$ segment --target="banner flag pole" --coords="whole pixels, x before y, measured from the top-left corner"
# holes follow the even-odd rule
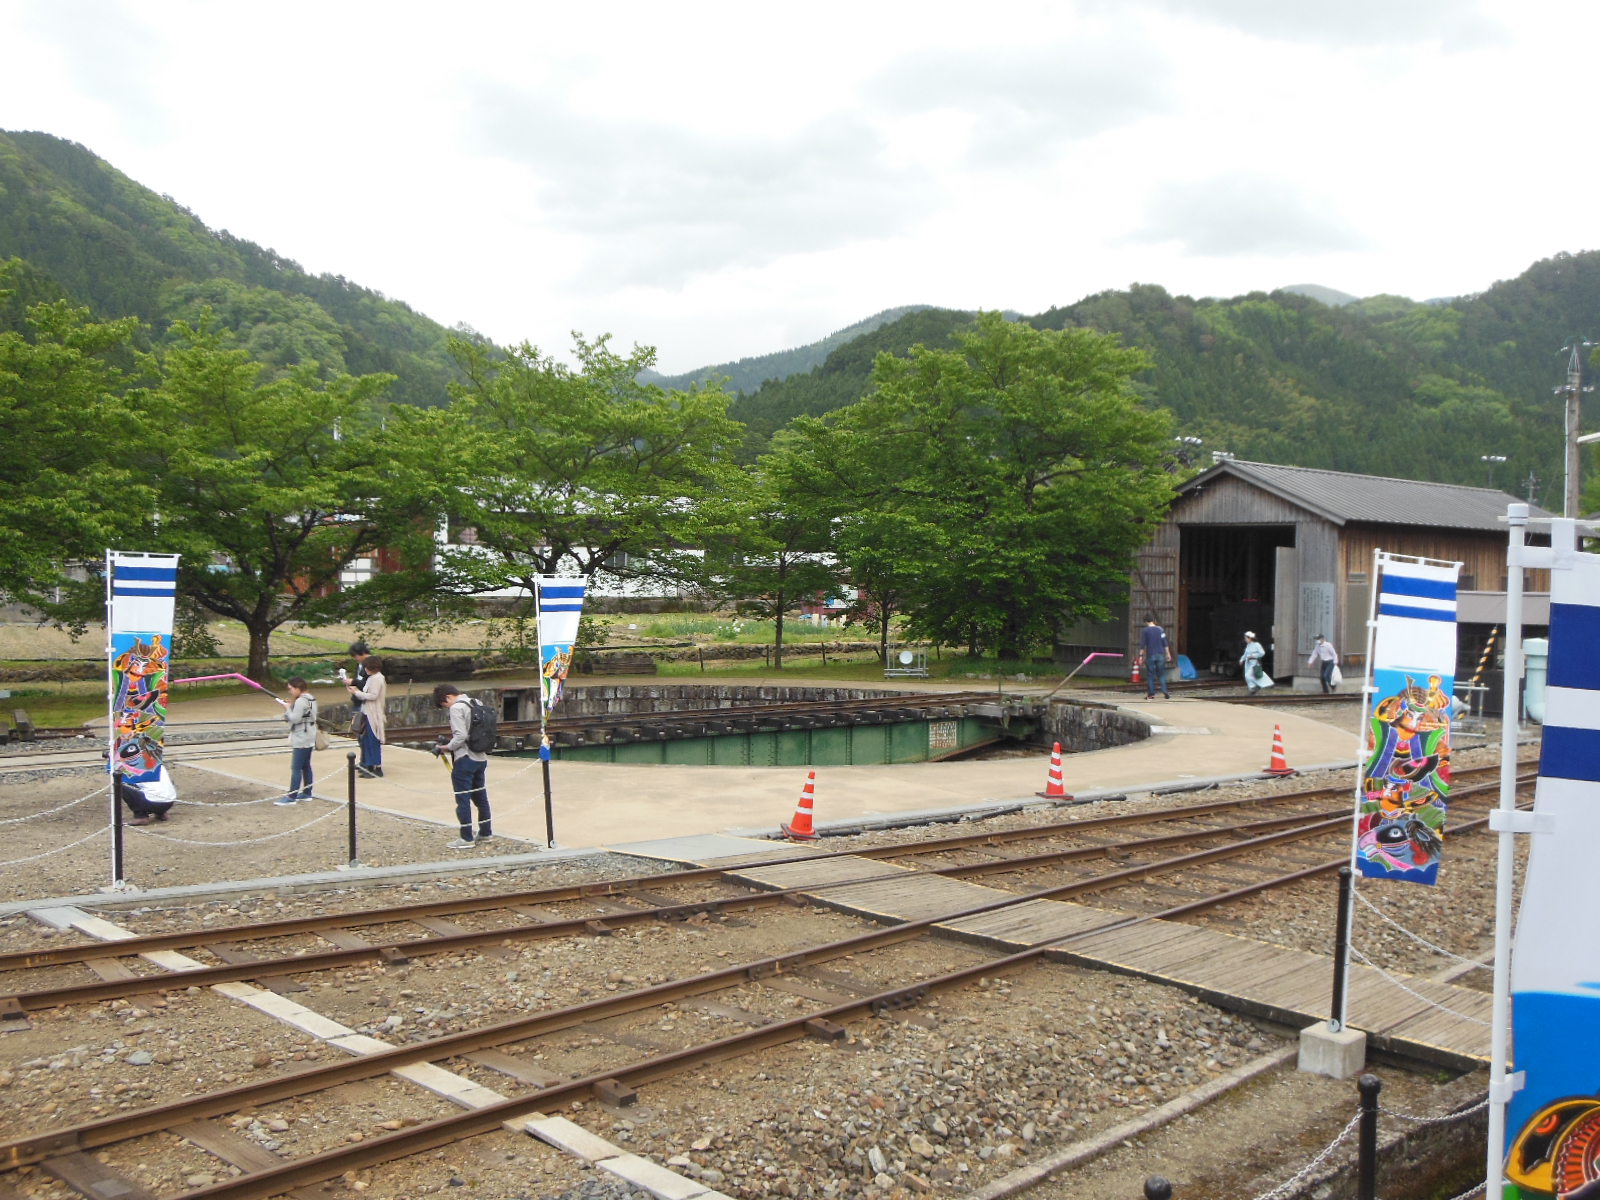
[[[116,551],[107,549],[105,564],[107,587],[108,769],[112,774],[113,888],[123,887],[121,794],[126,787],[159,780],[164,772],[164,741],[179,555]]]

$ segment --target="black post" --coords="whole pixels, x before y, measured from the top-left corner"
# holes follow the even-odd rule
[[[113,838],[113,886],[121,884],[124,878],[124,830],[123,777],[113,766],[112,776]]]
[[[1330,1025],[1334,1032],[1342,1032],[1344,1025],[1345,1005],[1353,895],[1353,873],[1349,865],[1339,868],[1338,906],[1333,986]]]
[[[1360,1100],[1360,1114],[1358,1164],[1358,1200],[1376,1200],[1378,1120],[1378,1095],[1381,1089],[1381,1080],[1371,1074],[1363,1074],[1358,1081]]]
[[[547,848],[556,847],[553,822],[553,807],[551,777],[551,749],[549,740],[546,736],[541,739],[540,753],[543,781],[543,788],[547,833]]]
[[[357,758],[356,752],[348,752],[347,757],[347,802],[348,824],[348,866],[352,868],[359,866],[357,848],[356,762]]]
[[[1172,1194],[1172,1186],[1166,1178],[1158,1175],[1147,1178],[1144,1184],[1143,1193],[1145,1200],[1171,1200]]]

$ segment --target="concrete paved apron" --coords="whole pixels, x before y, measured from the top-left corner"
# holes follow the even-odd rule
[[[800,767],[705,767],[555,762],[552,766],[556,843],[568,848],[616,845],[650,839],[734,830],[772,829],[791,820],[807,773]],[[1288,763],[1294,767],[1347,764],[1356,758],[1357,738],[1348,732],[1281,711],[1201,700],[1158,700],[1121,703],[1120,708],[1149,715],[1160,730],[1142,743],[1064,757],[1065,787],[1072,794],[1115,793],[1258,772],[1270,762],[1274,724],[1281,726]],[[828,767],[817,773],[814,816],[819,826],[889,815],[1034,800],[1046,783],[1048,753],[1031,758],[949,763]],[[455,821],[447,768],[427,752],[386,746],[384,779],[356,781],[360,804],[454,829]],[[545,832],[542,774],[538,760],[496,757],[490,762],[487,781],[497,833],[543,845]],[[269,795],[288,786],[288,749],[229,758],[226,751],[187,752],[174,743],[172,760],[227,777],[258,782]],[[344,763],[353,743],[336,737],[330,750],[313,756],[317,796],[342,801],[346,794]],[[214,701],[175,704],[172,724],[216,718]],[[190,786],[185,799],[203,799],[203,791]]]

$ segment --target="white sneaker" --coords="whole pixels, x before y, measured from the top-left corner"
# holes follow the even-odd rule
[[[459,849],[472,848],[475,844],[473,840],[469,839],[458,838],[447,844],[447,848],[452,849]]]
[[[285,796],[272,801],[275,806],[293,806],[298,802],[296,798]]]

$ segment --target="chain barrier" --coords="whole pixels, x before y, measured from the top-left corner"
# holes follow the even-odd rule
[[[108,782],[95,791],[57,807],[22,817],[0,819],[0,826],[16,824],[37,819],[58,813],[94,798],[105,795],[111,786]]]
[[[1490,965],[1479,961],[1456,954],[1427,940],[1393,919],[1376,906],[1357,890],[1354,890],[1355,898],[1370,911],[1410,939],[1441,956],[1452,959],[1463,964],[1486,970],[1492,969]]]
[[[7,861],[0,861],[0,867],[13,866],[40,860],[76,847],[111,830],[112,824],[108,823],[99,829],[75,841],[61,845],[35,855]]]
[[[1487,1181],[1481,1181],[1466,1191],[1458,1194],[1449,1200],[1470,1200],[1470,1198],[1486,1191],[1487,1185]]]
[[[1380,1103],[1380,1110],[1383,1114],[1425,1126],[1448,1124],[1463,1119],[1489,1106],[1489,1099],[1486,1095],[1471,1107],[1440,1116],[1430,1117],[1418,1116],[1389,1108]]]
[[[1422,1001],[1428,1006],[1473,1024],[1489,1027],[1491,1022],[1462,1013],[1420,993],[1380,966],[1353,944],[1349,948],[1350,954],[1360,960],[1389,982],[1415,998]]]
[[[1358,1111],[1334,1139],[1330,1143],[1291,1178],[1256,1196],[1253,1200],[1287,1200],[1304,1180],[1310,1177],[1357,1128],[1361,1120],[1361,1113]]]

